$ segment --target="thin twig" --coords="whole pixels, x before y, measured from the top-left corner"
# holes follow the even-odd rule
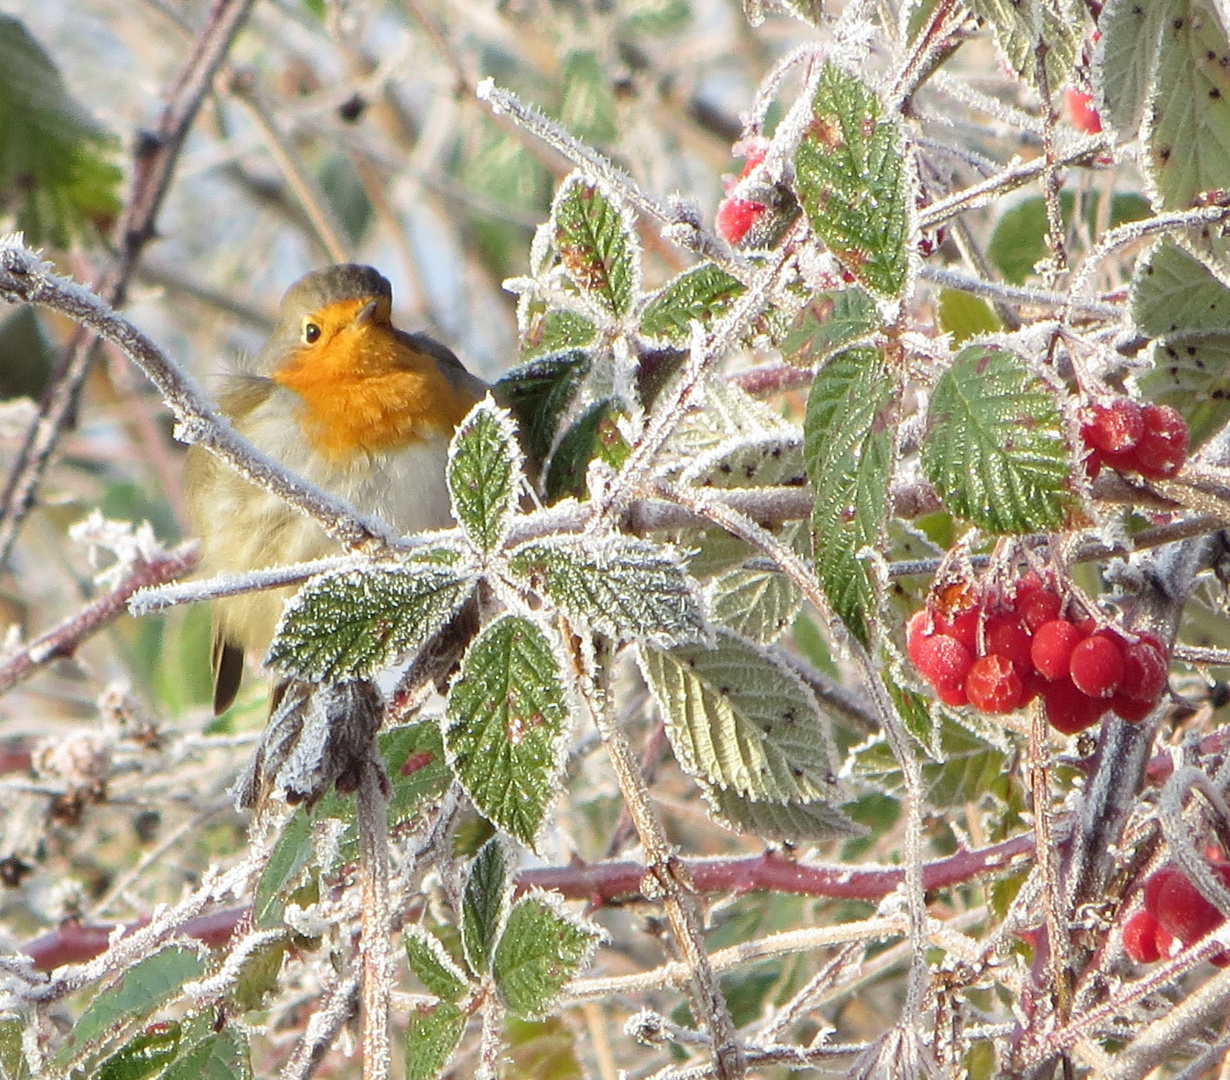
[[[364,1080],[387,1080],[391,1062],[389,1026],[389,996],[392,985],[390,935],[389,849],[384,776],[373,744],[370,757],[363,765],[358,787],[356,816],[360,843],[362,980],[361,1040]]]

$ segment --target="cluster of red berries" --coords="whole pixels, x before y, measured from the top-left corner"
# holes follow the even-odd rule
[[[1148,479],[1165,479],[1178,474],[1186,457],[1189,440],[1188,428],[1181,415],[1171,407],[1162,405],[1142,405],[1126,397],[1117,397],[1108,401],[1093,403],[1082,410],[1081,437],[1090,451],[1085,465],[1090,478],[1096,478],[1103,464],[1119,472],[1134,472]]]
[[[957,612],[942,613],[929,605],[913,615],[907,627],[907,653],[916,669],[946,705],[969,705],[987,715],[1010,713],[1041,695],[1048,723],[1063,734],[1074,734],[1096,723],[1109,710],[1128,721],[1140,721],[1151,712],[1167,683],[1168,655],[1165,646],[1154,635],[1140,634],[1132,642],[1113,629],[1099,628],[1092,618],[1074,622],[1060,616],[1065,602],[1056,590],[1031,571],[992,606],[976,599]]]
[[[1153,873],[1144,886],[1144,907],[1133,915],[1123,927],[1124,948],[1130,957],[1140,963],[1150,963],[1170,955],[1175,938],[1187,947],[1226,922],[1223,913],[1203,895],[1181,869],[1168,863]],[[1230,863],[1217,861],[1211,864],[1210,869],[1223,884],[1230,888]],[[1219,966],[1230,965],[1230,954],[1222,953],[1211,960]]]

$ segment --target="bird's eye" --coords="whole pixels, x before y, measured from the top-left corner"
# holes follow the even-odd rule
[[[311,344],[317,341],[320,337],[322,332],[320,326],[309,321],[304,323],[303,332],[303,339],[307,344]]]

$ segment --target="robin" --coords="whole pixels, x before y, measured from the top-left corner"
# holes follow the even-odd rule
[[[278,324],[260,354],[224,381],[219,408],[254,445],[312,483],[347,500],[361,514],[379,517],[402,534],[443,527],[452,522],[445,472],[448,445],[456,425],[487,391],[486,383],[467,372],[453,352],[424,333],[404,333],[391,322],[391,285],[368,265],[341,264],[310,273],[293,284],[281,302]],[[205,450],[193,446],[187,454],[186,491],[190,521],[202,544],[202,571],[207,574],[232,574],[339,554],[340,547],[316,522],[249,482]],[[214,601],[212,647],[215,714],[221,714],[233,703],[241,682],[245,654],[266,655],[290,588],[249,593]]]

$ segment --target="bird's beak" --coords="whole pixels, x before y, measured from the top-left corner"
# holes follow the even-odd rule
[[[378,306],[378,300],[369,300],[357,313],[353,321],[355,325],[360,326],[368,324],[372,322]]]

